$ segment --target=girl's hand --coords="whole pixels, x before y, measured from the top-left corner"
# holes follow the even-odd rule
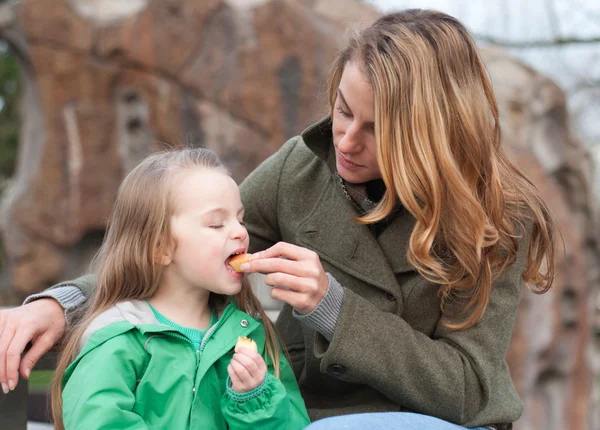
[[[227,368],[231,383],[231,389],[238,393],[246,393],[260,386],[266,377],[267,366],[261,355],[246,348],[240,348],[233,356],[231,361]]]
[[[241,268],[245,273],[258,272],[266,274],[265,283],[271,286],[284,288],[272,288],[271,297],[275,299],[284,301],[294,308],[301,314],[306,314],[314,310],[326,293],[328,286],[328,279],[320,262],[318,254],[308,249],[284,242],[280,242],[266,250],[252,255],[251,261],[242,265]]]

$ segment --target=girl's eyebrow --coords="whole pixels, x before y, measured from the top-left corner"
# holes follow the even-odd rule
[[[225,214],[228,212],[225,208],[219,207],[218,208],[214,208],[203,212],[203,215],[206,215],[216,213]],[[245,211],[245,206],[244,208],[243,204],[237,212],[238,214]]]
[[[204,214],[222,213],[226,213],[226,210],[223,208],[213,208],[213,209],[205,211],[204,210]]]

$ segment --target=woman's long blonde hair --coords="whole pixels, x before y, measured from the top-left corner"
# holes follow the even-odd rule
[[[192,148],[155,153],[146,158],[128,174],[121,184],[112,211],[104,241],[92,264],[97,267],[97,285],[94,296],[78,321],[65,337],[60,358],[55,372],[52,389],[51,406],[56,429],[63,429],[62,412],[62,381],[65,370],[76,357],[81,347],[80,340],[85,330],[94,318],[120,301],[136,299],[144,300],[153,296],[159,287],[164,267],[156,262],[155,256],[164,244],[171,243],[170,220],[173,214],[172,185],[176,180],[185,180],[181,174],[192,169],[216,169],[228,174],[216,155],[211,151],[200,148]],[[280,364],[276,331],[245,278],[241,290],[235,297],[239,308],[250,315],[261,317],[265,328],[267,353],[278,377]],[[210,309],[222,310],[232,298],[211,293],[209,300]]]
[[[441,308],[446,326],[456,329],[468,328],[480,320],[489,302],[493,282],[516,260],[519,234],[531,235],[523,279],[537,293],[546,292],[551,286],[554,276],[554,224],[548,208],[535,187],[509,160],[502,149],[498,109],[488,75],[475,43],[464,26],[456,19],[441,12],[425,10],[408,10],[383,16],[369,27],[352,35],[346,47],[334,62],[329,85],[329,105],[333,113],[338,88],[345,65],[349,62],[357,65],[371,85],[374,93],[377,160],[387,190],[375,209],[356,220],[366,224],[378,222],[388,216],[398,201],[415,217],[416,223],[410,238],[408,257],[410,263],[427,279],[440,285]]]

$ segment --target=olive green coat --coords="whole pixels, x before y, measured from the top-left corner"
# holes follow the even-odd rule
[[[518,307],[527,240],[522,241],[517,262],[502,275],[493,286],[490,303],[480,323],[464,331],[452,331],[442,325],[438,288],[418,274],[407,260],[407,246],[415,218],[403,210],[377,239],[366,226],[356,223],[351,217],[358,215],[331,171],[334,158],[330,123],[326,120],[309,127],[302,135],[291,139],[275,154],[258,167],[241,185],[243,203],[246,207],[245,222],[251,236],[250,245],[253,251],[264,249],[282,240],[317,251],[323,266],[344,288],[344,299],[338,323],[331,341],[303,326],[292,315],[292,309],[286,304],[277,322],[278,328],[288,348],[301,391],[312,420],[333,415],[363,412],[412,410],[471,427],[495,423],[511,423],[520,417],[523,407],[511,380],[505,357]]]

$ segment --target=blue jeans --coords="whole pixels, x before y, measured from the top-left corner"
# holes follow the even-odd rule
[[[402,412],[387,412],[383,413],[371,413],[353,414],[327,418],[313,422],[304,430],[373,430],[377,429],[388,430],[464,430],[465,428],[455,424],[450,423],[434,417],[414,413]],[[485,430],[485,427],[477,427],[472,430]]]

